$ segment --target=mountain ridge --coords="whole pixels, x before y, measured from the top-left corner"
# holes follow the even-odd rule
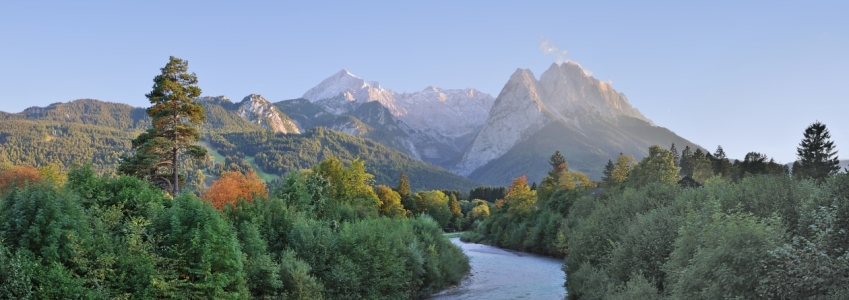
[[[619,153],[633,154],[638,160],[646,155],[648,147],[655,144],[665,147],[674,143],[680,147],[688,145],[695,149],[701,147],[665,128],[657,126],[630,104],[624,94],[617,92],[608,84],[594,78],[583,71],[579,65],[569,62],[561,64],[553,64],[537,79],[529,69],[518,69],[513,73],[496,99],[485,125],[479,132],[462,159],[452,171],[483,183],[503,185],[508,184],[512,178],[527,175],[529,181],[540,181],[548,168],[546,159],[556,151],[560,151],[574,169],[585,173],[596,179],[601,178],[601,169],[608,160],[613,158]]]

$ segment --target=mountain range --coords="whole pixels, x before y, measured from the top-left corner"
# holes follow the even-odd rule
[[[632,154],[639,160],[646,155],[649,146],[657,144],[666,147],[674,143],[681,149],[688,145],[695,150],[699,146],[667,129],[656,125],[628,102],[627,97],[613,89],[611,85],[587,74],[577,63],[552,64],[538,79],[528,69],[517,69],[510,77],[497,98],[473,89],[443,89],[432,87],[413,93],[398,93],[383,87],[377,82],[364,80],[343,69],[309,90],[299,99],[283,101],[276,104],[280,110],[295,119],[300,128],[321,126],[373,139],[424,161],[444,167],[455,173],[486,184],[505,185],[517,176],[526,175],[530,181],[541,181],[548,169],[548,157],[559,150],[574,169],[585,172],[592,178],[599,179],[606,162],[621,153]],[[379,111],[380,118],[362,118],[362,110]]]
[[[298,98],[273,103],[257,94],[248,95],[236,104],[224,96],[205,96],[197,100],[206,108],[208,118],[203,127],[208,145],[215,151],[244,156],[260,171],[280,176],[289,168],[300,167],[318,157],[298,158],[302,154],[371,158],[378,154],[404,161],[401,165],[414,167],[423,181],[428,175],[451,179],[437,183],[456,182],[456,187],[464,188],[478,184],[506,185],[515,177],[527,175],[529,182],[539,182],[548,170],[548,156],[559,150],[573,169],[587,173],[591,178],[598,179],[606,162],[620,153],[633,154],[638,160],[646,155],[649,146],[655,144],[667,147],[674,142],[681,150],[688,144],[692,149],[699,146],[654,123],[629,103],[625,95],[589,75],[577,63],[567,63],[553,64],[537,79],[529,69],[518,69],[511,75],[497,97],[472,89],[446,89],[430,86],[420,91],[399,93],[384,87],[379,82],[363,80],[344,69],[325,79]],[[142,132],[150,123],[143,109],[121,104],[85,99],[42,107],[32,107],[20,113],[0,113],[0,141],[23,141],[39,139],[17,131],[2,128],[44,127],[49,136],[50,128],[69,128],[70,124],[99,127],[131,133]],[[21,162],[20,145],[6,142],[0,146],[0,161]],[[375,159],[388,174],[377,174],[381,184],[392,184],[401,168],[390,166],[387,159]],[[261,144],[282,141],[289,144],[289,150]],[[128,143],[122,142],[110,151],[121,153],[128,150]],[[274,148],[275,162],[271,162],[271,154],[255,150]],[[115,165],[117,155],[97,154],[112,159],[105,163]],[[276,138],[261,137],[253,132],[268,132]],[[326,134],[316,129],[336,131],[341,134]],[[337,151],[317,151],[316,145]],[[299,135],[305,138],[286,139],[281,137]],[[427,188],[453,188],[449,186],[428,186]],[[330,145],[349,145],[340,148]]]

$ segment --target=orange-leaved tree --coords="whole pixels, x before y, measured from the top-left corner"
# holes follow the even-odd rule
[[[253,199],[260,197],[267,197],[268,193],[266,186],[257,175],[254,171],[246,174],[234,171],[225,172],[203,193],[202,198],[206,201],[210,202],[214,207],[220,210],[224,208],[227,204],[234,204],[240,199],[244,199],[247,201],[253,201]]]
[[[509,190],[505,197],[505,201],[508,205],[508,212],[524,214],[531,211],[537,199],[536,191],[530,189],[530,188],[527,184],[527,177],[523,175],[523,176],[516,178],[511,185]]]
[[[39,170],[32,166],[23,165],[21,166],[16,166],[0,173],[0,191],[4,191],[13,186],[20,187],[24,185],[28,182],[33,182],[39,180]]]

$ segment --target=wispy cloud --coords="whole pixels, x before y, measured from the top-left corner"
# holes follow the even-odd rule
[[[567,49],[561,49],[556,43],[552,42],[548,37],[540,36],[540,40],[539,49],[546,55],[551,55],[555,57],[557,64],[560,64],[567,61],[566,59]]]
[[[592,71],[583,67],[577,62],[573,60],[566,58],[567,50],[564,48],[562,48],[548,38],[544,36],[540,36],[540,40],[539,49],[546,55],[551,55],[555,57],[558,65],[568,62],[569,63],[578,65],[586,76],[593,76]],[[613,81],[610,81],[611,86]]]

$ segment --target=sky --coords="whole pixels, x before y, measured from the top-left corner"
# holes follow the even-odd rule
[[[357,76],[399,92],[416,92],[430,86],[445,88],[474,88],[496,97],[516,68],[530,69],[537,77],[558,59],[578,62],[599,80],[608,81],[650,120],[711,151],[721,144],[729,157],[742,159],[747,152],[758,151],[785,163],[793,161],[805,127],[818,120],[826,124],[842,158],[849,158],[849,1],[796,1],[519,1],[157,1],[14,1],[2,4],[0,20],[0,111],[19,112],[28,107],[87,98],[147,107],[153,78],[172,55],[189,61],[189,70],[196,73],[204,95],[224,95],[237,102],[252,92],[274,102],[295,98],[344,67]],[[542,41],[560,50],[547,54],[540,48]]]

